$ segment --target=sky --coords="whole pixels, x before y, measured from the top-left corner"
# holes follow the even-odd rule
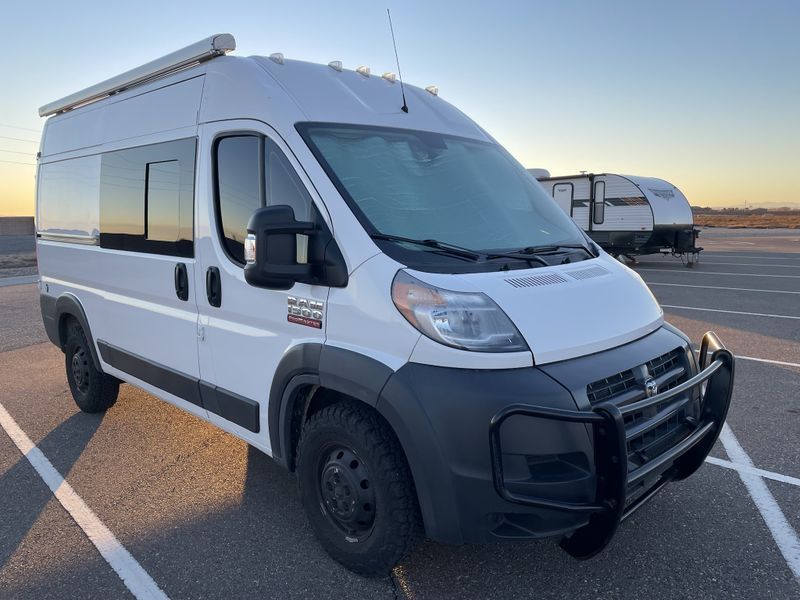
[[[661,177],[678,186],[695,206],[739,206],[772,203],[800,205],[800,1],[676,0],[655,3],[630,0],[481,2],[406,1],[312,1],[134,2],[2,0],[3,48],[0,59],[0,215],[33,215],[36,141],[43,125],[37,107],[215,33],[230,32],[237,38],[237,55],[267,55],[280,50],[286,57],[323,63],[341,59],[346,69],[368,64],[374,73],[396,70],[385,8],[391,8],[403,76],[407,83],[439,86],[441,97],[459,107],[489,132],[525,166],[545,168],[555,175],[594,171]]]

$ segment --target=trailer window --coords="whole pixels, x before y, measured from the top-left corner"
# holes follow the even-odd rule
[[[602,224],[604,221],[605,195],[605,182],[601,181],[595,183],[595,188],[593,208],[593,224]]]
[[[226,251],[235,262],[244,264],[243,241],[247,234],[247,224],[255,209],[269,205],[288,205],[292,207],[298,220],[309,220],[311,211],[312,199],[284,154],[272,140],[259,135],[240,135],[221,138],[216,147],[217,209],[220,235]]]

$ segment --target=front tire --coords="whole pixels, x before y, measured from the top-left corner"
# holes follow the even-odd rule
[[[82,328],[77,321],[71,319],[67,326],[67,340],[65,346],[65,362],[67,378],[74,401],[82,412],[93,413],[102,412],[113,406],[117,399],[120,381],[96,368],[92,359],[90,347]]]
[[[311,416],[303,429],[299,443],[297,471],[301,498],[309,520],[323,548],[336,560],[352,571],[365,576],[385,575],[405,556],[422,537],[423,528],[415,489],[408,465],[399,443],[390,427],[373,409],[352,400],[325,407]]]

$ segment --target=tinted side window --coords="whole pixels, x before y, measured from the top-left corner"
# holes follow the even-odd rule
[[[218,196],[218,217],[223,244],[231,257],[239,262],[244,262],[243,241],[247,234],[246,225],[253,212],[258,208],[264,206],[261,171],[260,166],[261,139],[255,135],[226,137],[218,141],[216,155]]]
[[[166,241],[176,241],[180,239],[180,167],[178,161],[164,161],[166,162],[148,163],[146,169],[146,178],[147,182],[146,193],[146,236],[147,240]]]
[[[267,205],[288,205],[292,207],[297,220],[310,220],[312,200],[305,187],[293,168],[281,150],[271,140],[265,139],[265,169],[267,193],[266,198]]]
[[[223,137],[217,144],[216,152],[219,228],[224,246],[231,258],[240,263],[244,263],[243,242],[247,234],[246,227],[253,212],[258,208],[268,205],[288,205],[292,207],[298,220],[310,220],[313,202],[305,187],[283,153],[274,142],[261,136],[250,135]]]
[[[106,153],[102,155],[100,185],[100,246],[108,248],[189,257],[193,257],[193,202],[196,141],[191,138]]]
[[[101,159],[98,155],[84,157],[43,164],[39,167],[37,187],[37,231],[41,234],[57,235],[62,234],[84,236],[86,243],[89,238],[96,238],[99,234],[99,176]]]

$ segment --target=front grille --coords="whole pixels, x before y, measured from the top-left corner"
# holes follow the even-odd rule
[[[691,372],[690,366],[684,349],[676,348],[671,351],[637,366],[591,383],[587,387],[587,395],[591,404],[610,402],[620,407],[642,400],[646,398],[645,382],[651,378],[657,380],[659,393],[671,389],[690,378]],[[626,415],[624,419],[627,435],[641,430],[641,434],[632,436],[627,443],[629,470],[635,469],[656,457],[688,434],[687,417],[696,416],[698,403],[691,401],[666,420],[655,427],[648,427],[648,423],[671,405],[686,396],[680,395],[646,409]],[[688,390],[686,394],[694,393]]]

